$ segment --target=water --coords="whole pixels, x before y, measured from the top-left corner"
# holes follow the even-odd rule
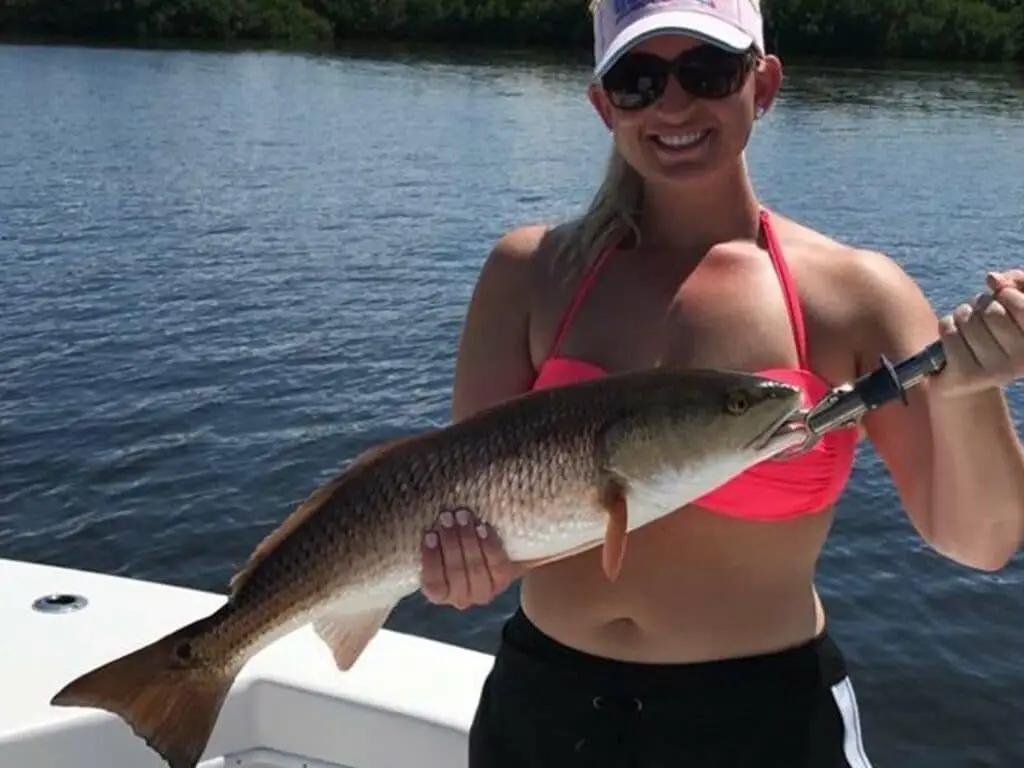
[[[352,56],[0,47],[0,554],[219,590],[256,542],[300,499],[357,452],[389,436],[446,422],[454,348],[474,278],[491,242],[511,226],[573,214],[597,183],[608,139],[584,98],[585,68],[519,57],[460,60],[363,53]],[[755,134],[749,163],[766,202],[835,236],[894,254],[942,311],[982,289],[985,268],[1018,264],[1024,241],[1024,77],[985,71],[863,70],[791,67],[783,99]],[[837,636],[854,666],[867,739],[876,765],[935,768],[1015,765],[1024,759],[1024,665],[1019,658],[1024,573],[1018,561],[999,575],[978,575],[933,555],[913,533],[878,462],[869,450],[862,451],[821,566],[820,586]],[[393,628],[489,651],[516,598],[510,592],[491,607],[462,614],[409,599],[389,622]]]

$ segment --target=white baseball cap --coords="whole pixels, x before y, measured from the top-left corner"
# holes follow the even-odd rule
[[[632,47],[646,39],[665,33],[682,33],[737,53],[747,51],[752,45],[764,52],[763,18],[760,8],[760,0],[600,0],[594,14],[594,31],[595,77],[601,77]]]

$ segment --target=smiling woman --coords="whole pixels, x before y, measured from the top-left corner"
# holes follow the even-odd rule
[[[886,255],[847,246],[764,207],[755,194],[743,158],[755,121],[769,112],[782,82],[782,62],[766,52],[757,0],[600,0],[594,7],[595,65],[589,100],[614,139],[606,176],[584,216],[557,227],[526,226],[501,238],[484,265],[465,321],[455,374],[453,418],[457,420],[517,394],[627,371],[667,365],[751,370],[801,387],[808,405],[873,366],[881,354],[900,360],[942,336],[949,359],[944,374],[910,393],[908,405],[883,406],[864,419],[863,430],[887,466],[912,523],[934,548],[963,564],[998,569],[1013,555],[1024,529],[1024,462],[999,388],[1024,370],[1024,272],[988,276],[990,295],[939,321],[915,283]],[[528,571],[510,561],[485,509],[444,511],[423,547],[423,591],[432,601],[461,607],[486,603],[522,574],[521,608],[508,621],[470,733],[470,768],[571,765],[658,768],[683,764],[697,768],[867,768],[856,700],[843,656],[829,633],[813,579],[835,505],[850,475],[860,428],[831,432],[808,452],[759,464],[659,522],[631,533],[617,579],[605,578],[599,553],[584,553]]]

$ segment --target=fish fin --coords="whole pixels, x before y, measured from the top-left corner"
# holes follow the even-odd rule
[[[616,581],[621,570],[626,548],[628,524],[628,514],[625,490],[619,481],[609,477],[601,489],[600,500],[608,513],[608,518],[602,554],[602,566],[605,574],[610,582]]]
[[[370,447],[356,456],[345,469],[346,473],[356,468],[371,462],[374,459],[394,449],[400,445],[419,440],[432,433],[439,431],[437,428],[430,428],[413,435],[402,436],[391,439]]]
[[[609,581],[615,581],[620,572],[625,553],[628,525],[626,493],[622,483],[617,478],[609,477],[604,482],[598,494],[598,504],[608,512],[604,538],[591,541],[557,554],[528,560],[516,561],[516,565],[525,569],[533,569],[577,555],[599,546],[603,546],[602,557],[602,568]]]
[[[381,608],[358,613],[345,613],[328,609],[313,621],[314,630],[331,651],[338,669],[345,671],[351,669],[368,645],[379,631],[395,606],[394,604]]]
[[[68,684],[51,699],[51,706],[73,706],[103,709],[121,718],[135,734],[166,761],[170,768],[194,768],[206,747],[225,699],[242,665],[220,668],[201,665],[189,657],[191,646],[187,644],[197,634],[204,619],[82,675]]]
[[[342,487],[349,477],[347,472],[333,478],[319,487],[290,514],[282,523],[262,540],[251,553],[247,562],[234,574],[229,583],[230,596],[234,597],[271,553],[297,529],[310,518],[322,509]]]
[[[343,471],[319,487],[305,500],[275,529],[258,544],[243,567],[239,569],[229,582],[230,595],[234,596],[249,579],[261,563],[285,540],[298,528],[311,517],[324,508],[345,485],[353,473],[376,458],[404,443],[419,439],[437,429],[431,429],[416,435],[399,437],[373,446],[357,455]]]

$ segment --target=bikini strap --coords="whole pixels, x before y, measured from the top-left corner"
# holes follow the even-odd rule
[[[556,329],[554,341],[548,356],[553,357],[558,355],[563,341],[569,330],[572,321],[592,288],[600,269],[615,249],[615,242],[606,247],[584,273],[580,281],[575,294],[565,311]]]
[[[766,240],[771,261],[779,279],[791,321],[800,366],[809,369],[806,329],[801,304],[795,283],[784,256],[783,251],[771,224],[770,214],[766,209],[762,209],[760,216],[760,222]]]
[[[790,318],[796,346],[799,364],[804,368],[809,368],[806,327],[797,288],[772,225],[770,214],[766,209],[762,209],[760,216],[760,223],[766,239],[770,258],[779,280]],[[603,250],[582,276],[576,292],[561,318],[556,330],[549,357],[557,356],[574,318],[591,290],[601,268],[615,249],[615,242]]]

